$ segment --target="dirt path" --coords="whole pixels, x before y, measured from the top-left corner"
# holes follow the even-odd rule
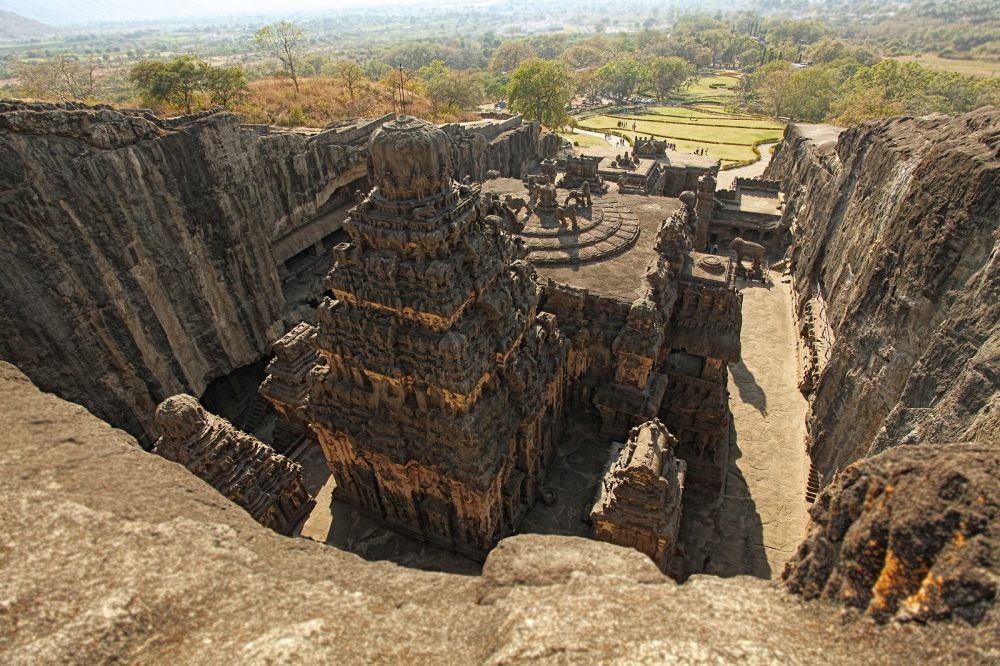
[[[775,141],[761,144],[757,147],[761,155],[761,159],[747,166],[727,170],[723,170],[719,172],[716,185],[717,189],[732,189],[734,179],[738,177],[748,178],[761,176],[768,165],[772,157],[771,148],[779,142]]]
[[[789,284],[783,283],[780,275],[772,273],[773,287],[767,288],[755,284],[743,287],[742,361],[730,366],[729,392],[740,457],[735,461],[744,478],[762,525],[762,545],[772,577],[779,576],[785,562],[794,552],[802,538],[808,521],[807,510],[809,506],[804,497],[808,467],[804,446],[806,402],[798,390],[796,339]]]
[[[605,137],[604,133],[587,130],[579,128],[575,128],[575,133],[587,135],[604,140],[613,148],[619,149],[624,148],[629,148],[630,144],[622,138],[615,136],[613,136],[609,139]]]

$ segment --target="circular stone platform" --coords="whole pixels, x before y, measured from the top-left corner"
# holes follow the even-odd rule
[[[636,244],[639,234],[638,218],[635,213],[614,196],[606,196],[594,201],[593,208],[580,208],[576,210],[578,227],[575,231],[568,224],[563,228],[555,220],[541,219],[536,215],[529,216],[525,221],[525,228],[520,234],[530,252],[528,258],[534,265],[553,266],[569,266],[597,262],[612,257],[629,249]]]

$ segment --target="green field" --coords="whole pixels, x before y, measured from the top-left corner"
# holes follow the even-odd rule
[[[912,61],[930,69],[941,71],[952,72],[970,76],[991,77],[1000,77],[1000,61],[969,59],[960,59],[942,58],[932,54],[926,54],[918,56],[899,56],[894,59],[904,62]]]
[[[721,160],[723,168],[729,168],[757,160],[759,156],[754,150],[754,145],[764,142],[781,140],[785,125],[769,118],[729,110],[736,100],[739,80],[735,74],[725,73],[700,77],[678,93],[675,104],[648,108],[639,113],[611,113],[578,119],[580,128],[596,131],[611,131],[633,140],[636,134],[661,138],[676,144],[679,151],[692,153],[699,149],[705,149],[708,156]],[[627,126],[623,129],[618,128],[618,121],[625,121]],[[632,122],[636,122],[636,130],[632,130]]]
[[[574,143],[574,145],[584,148],[591,147],[607,147],[609,144],[605,141],[599,138],[588,135],[573,133],[560,132],[559,136],[568,140]]]
[[[679,151],[692,153],[699,148],[706,149],[707,155],[721,160],[723,168],[758,159],[753,146],[759,142],[780,140],[785,126],[769,119],[747,115],[712,112],[690,107],[653,107],[643,114],[616,114],[596,116],[579,121],[580,127],[597,131],[613,131],[633,139],[635,135],[652,136],[676,143]],[[621,119],[627,123],[628,130],[618,129],[617,123]],[[636,131],[632,131],[632,122],[636,122]]]

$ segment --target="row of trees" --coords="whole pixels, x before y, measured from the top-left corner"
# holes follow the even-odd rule
[[[190,54],[167,61],[142,61],[131,68],[129,78],[144,102],[150,105],[164,103],[183,108],[188,113],[207,102],[227,108],[245,97],[248,91],[247,81],[243,70],[240,66],[214,67]]]
[[[960,74],[927,69],[914,62],[887,59],[868,64],[865,58],[853,54],[835,58],[827,62],[818,62],[807,68],[796,69],[787,61],[771,61],[743,80],[744,101],[753,109],[771,115],[802,121],[819,122],[824,121],[846,126],[874,118],[896,115],[920,115],[933,112],[962,113],[990,104],[1000,104],[1000,80],[965,76]]]

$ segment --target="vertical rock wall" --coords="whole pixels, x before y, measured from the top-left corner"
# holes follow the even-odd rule
[[[235,114],[216,114],[170,125],[148,114],[66,106],[11,104],[0,106],[0,329],[0,357],[18,364],[41,386],[86,406],[96,414],[142,438],[159,401],[176,392],[201,393],[210,380],[257,359],[284,329],[280,316],[284,303],[269,243],[277,228],[308,219],[323,202],[323,193],[352,159],[344,146],[317,146],[294,134],[266,136],[241,128]]]
[[[867,123],[843,132],[834,144],[814,128],[791,127],[764,177],[781,179],[788,194],[784,221],[793,225],[792,265],[800,317],[809,300],[824,300],[830,347],[814,383],[808,420],[808,445],[814,465],[825,483],[846,464],[899,443],[981,440],[1000,445],[1000,261],[997,250],[1000,239],[1000,110],[986,109],[956,117],[895,118]]]

